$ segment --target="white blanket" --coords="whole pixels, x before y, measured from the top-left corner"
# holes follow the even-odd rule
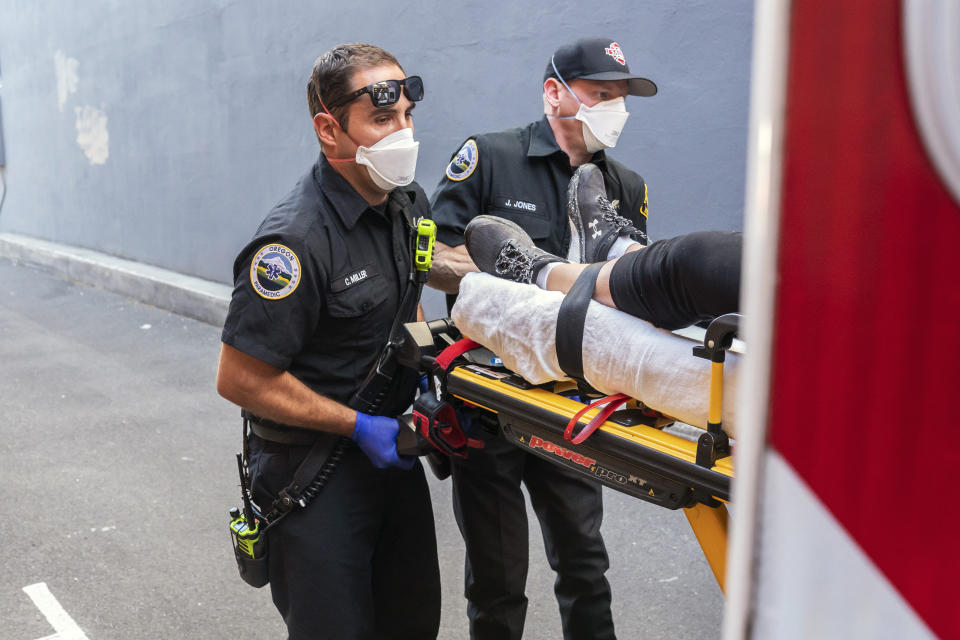
[[[585,377],[593,387],[607,394],[624,393],[679,421],[703,428],[707,425],[711,362],[692,354],[693,341],[656,328],[644,321],[593,301],[589,307],[584,331],[583,358]],[[558,363],[555,348],[556,323],[563,293],[544,291],[533,285],[519,284],[480,273],[470,273],[462,280],[458,299],[451,313],[452,319],[463,334],[490,349],[500,357],[504,365],[533,384],[566,378]],[[733,437],[736,420],[735,406],[739,359],[735,353],[727,352],[724,370],[723,416],[724,430]]]

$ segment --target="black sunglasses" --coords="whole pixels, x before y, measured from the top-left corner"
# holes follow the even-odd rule
[[[376,108],[394,105],[399,99],[401,87],[405,96],[412,102],[417,102],[423,99],[424,91],[422,79],[418,76],[410,76],[401,80],[385,80],[370,84],[330,104],[330,107],[342,106],[354,100],[365,93],[369,95],[372,103]]]

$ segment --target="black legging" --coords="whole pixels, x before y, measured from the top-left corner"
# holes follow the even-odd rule
[[[693,233],[652,243],[644,249],[626,254],[617,261],[610,275],[609,285],[612,299],[617,308],[665,329],[676,329],[739,310],[742,233],[707,231]]]

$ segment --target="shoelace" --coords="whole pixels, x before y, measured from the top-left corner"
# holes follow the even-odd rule
[[[535,256],[509,241],[504,244],[495,262],[495,268],[498,275],[502,275],[519,282],[528,283],[532,282],[532,267]]]
[[[636,238],[641,240],[645,243],[650,242],[645,233],[634,227],[631,221],[619,215],[611,202],[605,196],[597,195],[597,203],[601,212],[603,220],[613,225],[617,234],[626,227],[630,228],[628,232]]]

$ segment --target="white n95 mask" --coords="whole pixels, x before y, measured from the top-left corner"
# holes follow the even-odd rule
[[[405,128],[388,135],[369,147],[358,146],[355,158],[356,163],[365,165],[372,180],[380,189],[389,190],[410,184],[414,179],[419,143],[413,139],[413,129]]]
[[[620,135],[629,115],[625,108],[625,101],[623,97],[600,102],[590,108],[581,102],[577,113],[574,118],[581,121],[585,145],[589,152],[594,153],[608,147],[615,147]]]

